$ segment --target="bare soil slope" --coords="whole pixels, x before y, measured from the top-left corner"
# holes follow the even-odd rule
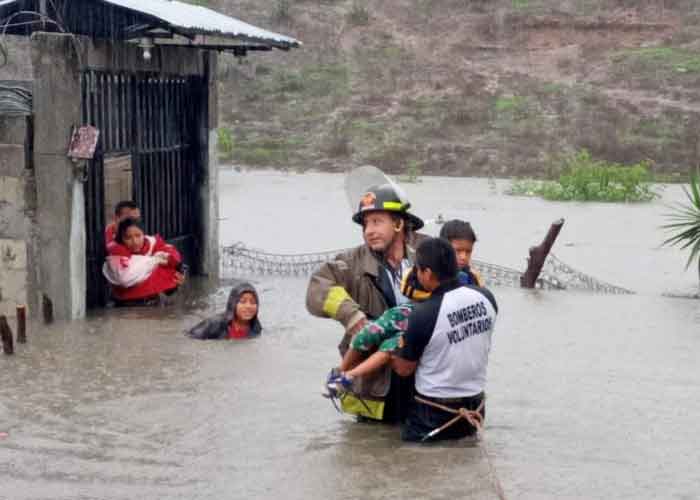
[[[649,158],[658,174],[684,174],[700,162],[700,2],[695,0],[192,0],[261,26],[295,36],[304,42],[304,48],[289,52],[255,53],[240,63],[231,55],[222,55],[219,69],[222,160],[240,164],[308,169],[341,170],[353,165],[373,163],[388,171],[455,175],[542,176],[556,172],[559,156],[587,147],[596,158],[630,163]],[[0,73],[26,73],[17,63],[22,57],[15,57]],[[20,55],[20,46],[10,47],[10,55]]]
[[[306,43],[303,49],[287,54],[255,55],[242,65],[226,55],[221,62],[221,125],[230,131],[231,148],[222,154],[237,163],[337,170],[368,162],[394,172],[418,172],[454,175],[546,175],[555,169],[559,155],[586,147],[598,158],[629,163],[650,158],[657,173],[684,173],[699,162],[698,137],[700,118],[700,3],[693,1],[555,0],[367,0],[271,2],[220,0],[218,7],[232,14],[295,36]]]

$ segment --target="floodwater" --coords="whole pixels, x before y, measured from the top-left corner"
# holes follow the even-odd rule
[[[0,357],[0,431],[9,435],[0,438],[0,499],[211,499],[498,498],[498,484],[508,499],[700,498],[698,417],[700,413],[700,301],[663,296],[695,292],[698,277],[684,268],[684,255],[675,249],[661,248],[664,204],[683,197],[678,186],[665,187],[662,199],[646,205],[564,204],[501,195],[508,182],[471,179],[424,178],[422,183],[405,186],[419,215],[468,218],[478,233],[477,259],[522,269],[527,247],[540,241],[553,219],[567,218],[554,252],[572,267],[638,293],[615,296],[494,288],[501,309],[489,369],[488,418],[483,441],[421,447],[401,444],[396,427],[358,423],[338,413],[319,395],[325,374],[337,360],[335,348],[341,334],[334,322],[310,317],[303,306],[306,279],[263,276],[253,278],[261,292],[264,335],[257,340],[238,342],[192,341],[181,330],[223,305],[228,288],[180,297],[177,307],[149,310],[109,310],[72,323],[30,327],[28,345],[17,346],[15,357]],[[309,252],[347,247],[361,241],[344,197],[342,176],[329,174],[242,173],[223,170],[221,177],[221,242],[239,242],[277,253]]]

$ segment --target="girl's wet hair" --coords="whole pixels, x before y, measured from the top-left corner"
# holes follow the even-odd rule
[[[445,223],[441,229],[439,237],[450,241],[457,240],[457,239],[470,241],[474,243],[477,241],[477,237],[470,223],[459,219],[454,219]]]
[[[138,227],[145,235],[145,230],[140,220],[132,218],[125,218],[119,223],[115,237],[115,241],[120,244],[124,244],[124,237],[126,233],[127,229],[133,226]]]

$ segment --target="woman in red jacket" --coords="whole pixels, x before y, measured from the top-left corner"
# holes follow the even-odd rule
[[[109,254],[103,267],[103,273],[112,286],[112,294],[119,303],[147,303],[152,299],[157,299],[161,293],[171,294],[184,281],[184,277],[178,270],[181,265],[181,256],[175,247],[167,243],[159,236],[146,235],[140,220],[128,218],[119,223],[114,244],[109,246]]]

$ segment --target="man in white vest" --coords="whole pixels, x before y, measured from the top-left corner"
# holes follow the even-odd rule
[[[401,349],[392,360],[392,368],[401,376],[415,375],[416,398],[411,404],[402,432],[402,440],[419,441],[462,438],[474,434],[485,414],[484,397],[488,359],[493,331],[498,309],[494,296],[484,288],[460,285],[457,278],[458,269],[454,251],[448,241],[438,238],[430,238],[421,243],[416,250],[417,276],[423,287],[432,292],[430,299],[417,305],[409,318]],[[442,429],[460,410],[465,417]]]

